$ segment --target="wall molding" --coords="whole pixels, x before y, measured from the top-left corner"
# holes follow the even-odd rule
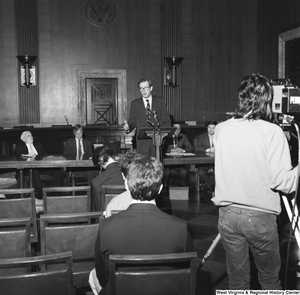
[[[300,38],[300,27],[287,31],[282,33],[278,35],[278,78],[283,79],[285,78],[285,43],[288,41],[295,39]]]
[[[117,115],[118,124],[122,124],[127,117],[127,86],[126,69],[106,69],[96,68],[91,65],[73,65],[72,68],[73,82],[72,86],[73,90],[73,97],[77,99],[77,114],[75,114],[74,118],[78,118],[77,122],[79,122],[83,126],[87,124],[87,112],[86,83],[86,79],[93,78],[116,78],[118,81]]]

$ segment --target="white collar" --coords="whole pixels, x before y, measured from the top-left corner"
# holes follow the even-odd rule
[[[113,158],[109,158],[107,162],[102,166],[105,170],[109,164],[116,162]]]
[[[133,199],[132,199],[130,204],[151,204],[156,205],[156,204],[155,200],[148,201],[144,201]]]
[[[145,100],[149,100],[149,102],[151,107],[152,101],[152,95],[151,95],[147,98],[142,97],[144,103],[146,104],[148,102]]]

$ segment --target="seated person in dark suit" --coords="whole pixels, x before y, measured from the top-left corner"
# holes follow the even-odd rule
[[[102,202],[100,194],[102,184],[111,185],[120,185],[124,184],[124,182],[120,168],[118,162],[114,158],[114,152],[107,147],[104,146],[96,148],[93,154],[93,161],[95,165],[100,165],[100,174],[93,179],[91,185],[91,193],[92,209],[95,211],[100,211],[102,208]],[[101,170],[104,169],[104,171]]]
[[[214,144],[214,133],[217,122],[215,121],[209,121],[206,123],[207,127],[207,132],[195,137],[194,142],[194,148],[195,152],[199,152],[214,153],[215,149]],[[215,184],[214,177],[210,177],[213,172],[213,166],[209,165],[211,166],[199,166],[197,167],[199,176],[205,183],[207,187],[206,189],[208,192],[213,191],[214,191],[214,186]]]
[[[144,157],[135,160],[130,164],[127,177],[124,185],[128,187],[133,199],[128,209],[105,219],[101,219],[99,223],[99,229],[95,245],[95,264],[96,272],[91,272],[89,281],[91,286],[95,293],[107,294],[108,270],[108,258],[110,254],[131,255],[139,255],[162,254],[187,252],[192,251],[192,247],[191,238],[188,229],[187,222],[183,220],[163,212],[157,208],[155,201],[156,197],[162,189],[163,165],[156,158]],[[100,283],[97,284],[97,278]]]
[[[82,155],[87,155],[92,156],[92,143],[88,140],[84,138],[83,137],[83,128],[81,125],[77,124],[72,127],[74,136],[74,138],[71,138],[66,141],[63,153],[65,157],[68,157],[68,155],[76,156],[76,159],[80,159],[84,156]],[[91,181],[95,176],[96,175],[94,170],[89,170],[85,168],[74,168],[70,169],[75,175],[75,177],[86,177],[89,185],[91,185]]]
[[[81,125],[77,124],[73,126],[73,130],[74,138],[71,138],[66,141],[64,149],[64,154],[78,155],[80,156],[83,154],[92,154],[92,146],[91,142],[84,138],[83,137],[83,128]]]
[[[169,153],[172,152],[178,153],[193,152],[194,149],[192,145],[185,134],[181,132],[181,125],[176,123],[172,126],[177,128],[175,132],[174,133],[173,138],[174,144],[172,141],[172,145],[168,139],[166,139],[164,146],[165,144],[165,152]],[[173,185],[177,183],[170,183],[174,180],[177,175],[178,175],[179,179],[178,180],[180,186],[185,186],[186,181],[187,169],[185,165],[172,165],[170,166],[164,166],[164,189],[165,189],[169,188],[170,184],[172,184]]]
[[[31,161],[40,160],[47,155],[42,144],[38,142],[34,144],[34,139],[30,131],[24,131],[21,135],[22,142],[16,145],[14,153],[17,160],[22,160]],[[37,169],[32,169],[33,183],[33,187],[35,188],[36,198],[42,198],[42,192],[43,184],[41,180],[40,175],[41,170]],[[53,175],[52,186],[61,186],[61,180],[62,174],[60,169],[53,169],[51,170],[47,169],[43,169],[43,174],[48,174]],[[19,175],[16,175],[17,179],[19,178]]]
[[[117,210],[117,211],[122,210],[126,210],[129,206],[132,200],[132,198],[130,193],[127,188],[126,191],[115,197],[110,201],[106,207],[104,214],[106,218],[111,216],[112,215],[112,211]],[[142,155],[136,152],[133,152],[129,151],[125,154],[121,154],[119,160],[118,160],[123,177],[124,181],[126,179],[129,167],[129,166],[134,160],[142,157]]]

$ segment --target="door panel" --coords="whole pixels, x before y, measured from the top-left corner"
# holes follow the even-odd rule
[[[86,90],[87,112],[87,124],[116,125],[117,119],[118,97],[117,86],[118,80],[115,78],[87,78],[86,81]]]

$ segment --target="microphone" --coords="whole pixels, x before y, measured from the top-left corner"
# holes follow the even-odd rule
[[[150,126],[154,128],[156,126],[152,123],[154,122],[152,122],[148,119],[147,121]]]
[[[150,109],[148,110],[146,110],[146,115],[147,121],[150,126],[154,128],[155,126],[153,122],[151,121],[150,120],[151,116],[151,112]]]
[[[65,115],[65,120],[66,120],[68,127],[70,125],[66,116]]]
[[[154,109],[153,111],[153,114],[155,121],[156,119],[157,127],[160,127],[160,125],[157,113]]]

